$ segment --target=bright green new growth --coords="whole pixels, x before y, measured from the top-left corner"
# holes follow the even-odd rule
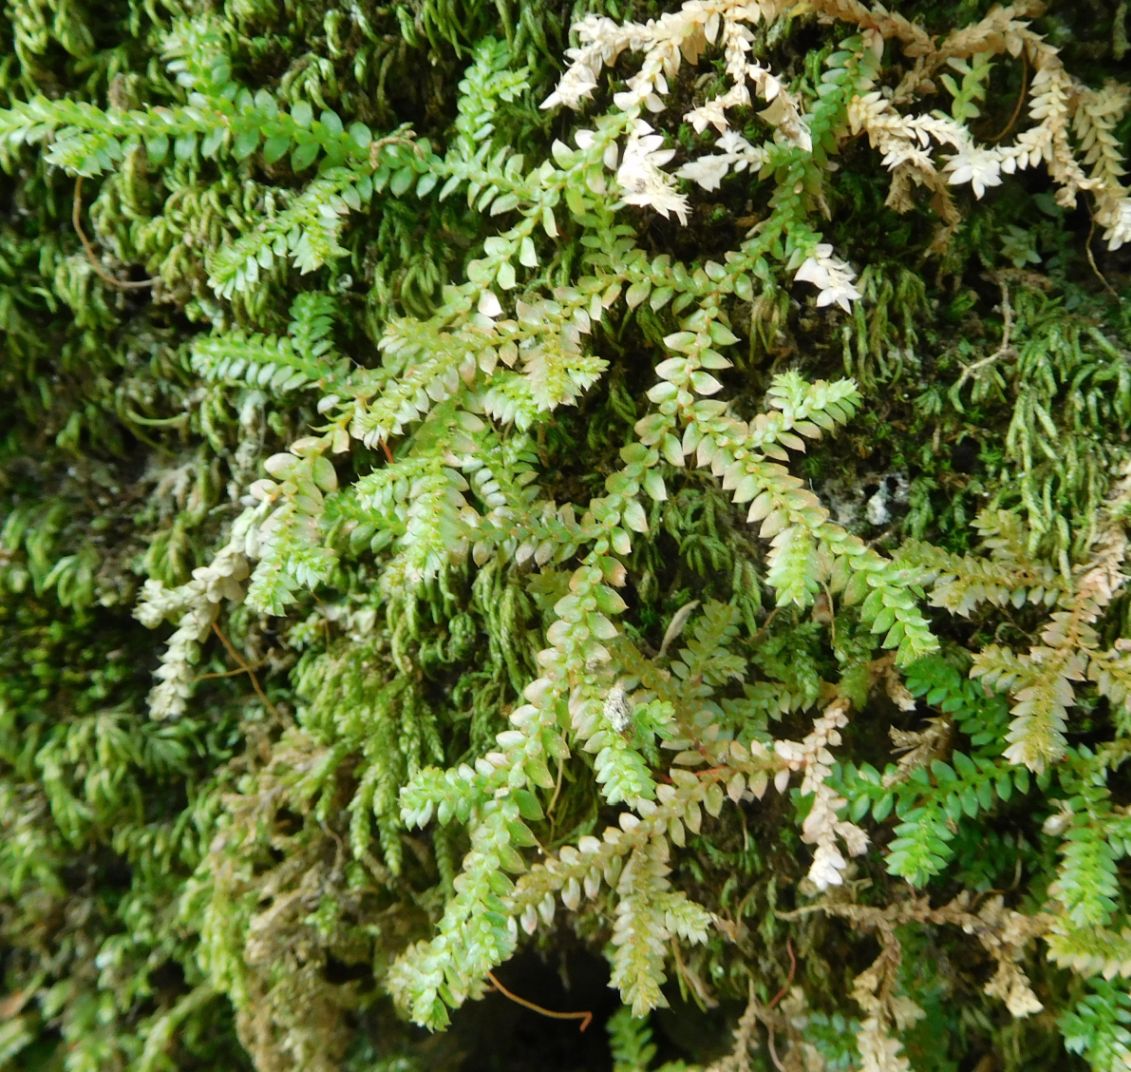
[[[607,1025],[617,1070],[652,1067],[651,1010],[731,1003],[734,1043],[663,1067],[770,1068],[953,1069],[985,1048],[1011,1068],[1062,1045],[1101,1072],[1123,1067],[1130,1049],[1127,760],[1131,686],[1125,582],[1129,323],[1101,292],[1045,293],[1079,267],[1065,211],[1085,203],[1110,251],[1131,240],[1120,140],[1127,89],[1085,86],[1027,9],[962,6],[964,25],[935,27],[850,0],[691,1],[674,10],[579,18],[564,73],[552,67],[565,28],[504,4],[505,41],[486,35],[494,14],[425,3],[367,15],[351,6],[280,14],[243,2],[190,18],[129,7],[150,66],[110,49],[60,96],[43,86],[41,13],[18,24],[0,112],[0,155],[19,203],[42,202],[34,222],[5,221],[0,269],[12,343],[13,437],[4,441],[3,616],[41,670],[0,663],[1,804],[16,817],[1,855],[8,993],[24,995],[0,1041],[0,1062],[68,1046],[41,1067],[151,1069],[251,1059],[257,1069],[422,1068],[430,1060],[390,1013],[439,1030],[526,946],[554,957],[569,939],[604,955],[621,1007]],[[72,56],[91,56],[95,39],[66,4],[50,32]],[[82,920],[59,923],[72,853],[88,868]],[[62,305],[73,315],[58,358],[65,394],[37,326]],[[905,517],[881,501],[888,474],[914,471]],[[125,894],[102,895],[109,851],[126,867]],[[280,74],[272,34],[308,51]],[[150,689],[151,641],[128,620],[129,610],[165,644]],[[72,210],[84,235],[44,238]],[[965,474],[947,458],[984,435]],[[885,470],[882,490],[858,494],[873,464]],[[42,240],[39,283],[20,282]],[[583,120],[544,114],[595,102]],[[410,89],[426,56],[442,69]],[[947,979],[936,949],[961,966]]]

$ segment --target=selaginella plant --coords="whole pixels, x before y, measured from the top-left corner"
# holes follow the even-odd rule
[[[231,1003],[235,1033],[258,1069],[385,1067],[418,1059],[378,999],[432,1030],[501,985],[495,974],[525,943],[551,957],[567,929],[604,956],[622,1008],[609,1022],[617,1068],[646,1068],[654,1053],[645,1017],[670,1003],[738,1002],[732,1053],[693,1053],[716,1068],[951,1069],[985,1049],[1013,1068],[1063,1043],[1099,1071],[1124,1067],[1131,1049],[1131,934],[1123,878],[1131,840],[1125,782],[1131,681],[1126,592],[1127,447],[1104,418],[1128,419],[1128,323],[1102,304],[1036,313],[1047,300],[1013,232],[1041,237],[1077,206],[1111,252],[1131,241],[1120,132],[1129,90],[1077,82],[1032,7],[1014,4],[934,33],[914,17],[848,0],[695,0],[636,20],[590,14],[576,22],[562,73],[532,7],[488,37],[478,5],[462,33],[446,6],[405,7],[380,30],[355,6],[288,16],[296,38],[310,18],[324,52],[269,75],[273,14],[249,5],[151,23],[166,73],[127,74],[105,59],[111,107],[47,92],[29,65],[0,110],[0,151],[10,173],[34,159],[38,185],[63,184],[76,235],[54,285],[86,317],[81,355],[109,338],[126,374],[102,377],[88,423],[108,412],[147,455],[153,502],[130,507],[142,546],[117,558],[62,523],[75,474],[41,498],[14,480],[2,567],[8,585],[86,612],[139,590],[136,619],[166,636],[153,688],[128,680],[113,711],[45,727],[18,682],[4,702],[5,795],[29,801],[4,866],[8,894],[59,888],[64,844],[95,855],[114,825],[134,885],[95,957],[135,965],[89,984],[131,1043],[79,1046],[65,1067],[174,1067],[174,1045],[202,1054],[218,996]],[[859,479],[894,366],[920,377],[892,417],[958,440],[992,418],[975,494],[994,501],[964,525],[961,496],[931,513],[931,488],[960,479],[927,450],[910,532],[868,530],[832,490],[840,467]],[[912,249],[939,305],[984,265],[1001,300],[1002,345],[956,369],[945,326],[957,297],[922,332],[939,368],[915,354],[905,306],[926,290],[900,281]],[[450,111],[390,89],[388,68],[411,69],[413,48],[465,69]],[[57,994],[4,1043],[16,1055],[57,1022],[76,1041],[95,1017],[61,1012]],[[184,781],[158,822],[172,849],[149,847],[143,788],[166,769]],[[41,911],[11,970],[10,992],[31,989],[51,913]],[[1024,415],[1038,413],[1047,438],[1087,462],[1035,464]],[[1073,341],[1054,371],[1015,352],[1051,333]],[[871,394],[838,373],[842,331],[845,352],[875,363]],[[34,419],[43,354],[28,340],[24,409]],[[78,923],[45,979],[95,942]],[[180,985],[160,994],[149,961],[181,964]],[[54,438],[89,455],[97,429]],[[38,603],[18,615],[42,646]],[[152,883],[145,870],[167,859],[175,875]],[[84,226],[84,183],[101,183]],[[1047,222],[1017,226],[1031,201]]]

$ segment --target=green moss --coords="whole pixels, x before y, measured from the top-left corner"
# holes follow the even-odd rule
[[[916,32],[881,15],[865,27],[819,18],[805,5],[751,28],[752,54],[780,79],[776,107],[764,99],[730,114],[764,159],[708,190],[641,165],[638,203],[622,205],[614,173],[629,150],[650,155],[615,95],[639,69],[640,53],[594,73],[601,85],[579,114],[540,105],[559,83],[570,28],[587,10],[615,23],[662,17],[660,4],[582,4],[570,13],[510,2],[415,0],[383,7],[235,0],[202,13],[131,1],[16,5],[0,31],[0,1068],[87,1069],[1124,1067],[1130,596],[1124,590],[1131,368],[1125,251],[1103,249],[1110,175],[1069,201],[1064,173],[1024,168],[974,197],[968,182],[932,184],[954,141],[922,146],[928,163],[902,199],[882,155],[855,127],[854,98],[902,85],[897,112],[962,122],[986,153],[1040,126],[1024,107],[1039,63],[1064,63],[1113,118],[1077,117],[1068,147],[1086,171],[1123,145],[1123,5],[1051,5],[1033,24],[1024,61],[984,29],[921,79],[897,39]],[[663,173],[716,152],[718,131],[685,115],[730,85],[724,54],[692,41],[646,118],[676,154]],[[985,2],[900,6],[937,41],[992,14]],[[592,1009],[608,1033],[538,1019],[493,988],[560,1011]]]

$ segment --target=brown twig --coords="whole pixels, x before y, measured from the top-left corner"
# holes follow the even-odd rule
[[[193,685],[203,681],[224,679],[245,674],[246,670],[240,666],[234,669],[222,671],[203,673],[196,676],[191,680]]]
[[[785,1072],[784,1066],[780,1060],[776,1051],[775,1036],[772,1026],[769,1026],[767,1039],[770,1056],[775,1067],[780,1072]]]
[[[1086,256],[1093,272],[1106,291],[1113,297],[1119,300],[1120,296],[1100,270],[1093,255],[1092,245],[1095,229],[1095,217],[1092,213],[1089,231],[1085,245]]]
[[[545,814],[548,819],[551,815],[559,798],[563,782],[564,764],[564,760],[559,757],[557,773],[555,783],[554,791],[548,806],[545,810]]]
[[[159,277],[138,281],[121,280],[108,273],[99,260],[95,249],[83,230],[81,221],[82,205],[81,195],[83,179],[81,175],[76,178],[73,201],[72,224],[93,269],[100,279],[108,285],[120,289],[142,289],[150,287],[160,281]]]
[[[548,1018],[563,1020],[580,1020],[579,1032],[584,1032],[593,1020],[593,1015],[592,1011],[563,1012],[550,1010],[518,996],[507,989],[496,977],[492,972],[488,971],[486,975],[495,988],[505,997],[515,1003]]]
[[[1022,51],[1022,83],[1020,92],[1017,98],[1012,112],[1006,124],[996,136],[990,139],[990,144],[995,144],[1007,135],[1015,124],[1020,114],[1021,108],[1026,98],[1029,86],[1029,64],[1027,55]]]
[[[770,1013],[786,994],[792,984],[796,970],[796,961],[791,940],[787,938],[787,951],[790,961],[790,966],[786,981],[778,992],[766,1007],[766,1014]],[[776,1051],[774,1026],[771,1019],[766,1019],[768,1049],[774,1065],[781,1072],[785,1071]]]
[[[795,977],[797,962],[792,946],[792,941],[787,938],[787,951],[790,961],[790,966],[786,981],[779,991],[767,1006],[767,1011],[773,1010],[788,991]]]
[[[1001,307],[1003,319],[1002,337],[999,347],[991,354],[964,367],[958,381],[950,388],[948,393],[952,399],[957,399],[967,380],[975,377],[978,370],[986,366],[1008,357],[1016,357],[1016,352],[1012,344],[1013,312],[1008,289],[1003,279],[994,277],[1001,291]]]
[[[370,164],[375,170],[379,165],[383,149],[392,144],[400,144],[407,145],[419,159],[424,159],[424,152],[421,146],[414,140],[415,132],[411,129],[402,133],[385,136],[371,143],[370,148]]]
[[[280,718],[279,712],[267,697],[260,684],[253,668],[239,653],[228,640],[216,622],[212,622],[212,627],[228,654],[249,677],[254,690],[264,706],[276,719]]]
[[[718,1003],[712,996],[706,985],[689,966],[684,963],[677,938],[673,936],[670,941],[670,947],[676,971],[681,987],[681,992],[685,993],[690,992],[701,1009],[705,1010],[717,1007]]]

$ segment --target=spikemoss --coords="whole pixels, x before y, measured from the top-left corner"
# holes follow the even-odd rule
[[[532,4],[263,5],[243,0],[197,12],[130,2],[98,14],[77,4],[17,4],[0,70],[0,306],[4,319],[0,653],[0,930],[4,944],[0,1066],[47,1070],[499,1068],[502,992],[560,1013],[561,1067],[901,1069],[1126,1067],[1131,934],[1126,897],[1131,603],[1125,584],[1131,336],[1124,297],[1131,208],[1122,178],[1129,92],[1118,80],[1126,12],[906,4],[897,12],[844,0],[578,9],[572,26]],[[607,1020],[608,1046],[570,1037],[589,1008]],[[548,999],[533,954],[575,986]]]

